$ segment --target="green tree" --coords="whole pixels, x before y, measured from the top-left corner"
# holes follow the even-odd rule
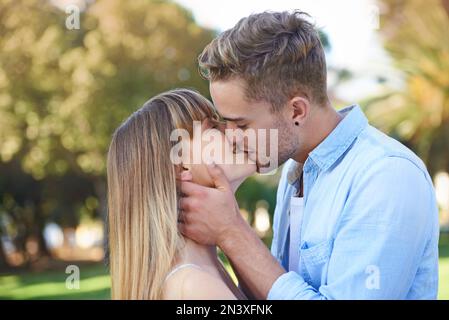
[[[387,50],[391,55],[397,67],[402,71],[405,85],[403,90],[391,92],[367,101],[367,111],[370,118],[376,125],[398,137],[416,151],[426,163],[432,173],[442,170],[449,171],[449,20],[449,0],[431,0],[427,1],[413,0],[382,0],[380,3],[382,10],[380,29]]]

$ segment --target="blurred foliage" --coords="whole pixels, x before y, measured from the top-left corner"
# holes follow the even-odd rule
[[[277,185],[282,168],[280,168],[275,171],[273,175],[258,175],[248,178],[239,188],[236,193],[236,198],[239,204],[240,208],[245,210],[250,213],[254,212],[259,204],[259,201],[262,200],[266,202],[265,204],[271,216],[273,216],[276,203],[276,195]],[[248,222],[253,223],[253,217],[251,215]]]
[[[128,116],[156,93],[176,87],[194,87],[204,94],[208,92],[207,82],[201,79],[197,71],[197,56],[214,35],[213,31],[202,28],[196,24],[190,12],[169,1],[145,0],[124,1],[114,0],[99,0],[92,3],[80,13],[80,29],[68,30],[65,24],[68,14],[47,0],[0,0],[0,236],[7,234],[24,253],[27,240],[31,237],[38,240],[41,251],[47,254],[42,236],[43,226],[50,220],[65,226],[77,226],[83,213],[95,217],[105,212],[105,165],[107,149],[113,130]],[[4,254],[0,247],[0,268]]]
[[[387,50],[390,54],[399,70],[403,72],[405,86],[403,90],[388,92],[384,95],[366,101],[368,116],[375,125],[399,138],[417,152],[426,163],[432,175],[440,170],[449,171],[449,0],[383,0],[379,2],[381,10],[380,32]]]
[[[68,30],[65,26],[65,13],[45,0],[9,1],[3,0],[0,12],[2,24],[0,29],[1,67],[0,72],[1,140],[1,159],[7,162],[20,155],[24,170],[38,180],[50,175],[62,175],[71,170],[81,174],[103,175],[105,171],[105,156],[112,132],[120,122],[150,97],[160,91],[179,86],[194,86],[206,93],[206,84],[197,74],[196,56],[211,39],[212,33],[197,26],[188,12],[171,2],[141,0],[125,2],[116,0],[97,1],[81,13],[81,30]]]

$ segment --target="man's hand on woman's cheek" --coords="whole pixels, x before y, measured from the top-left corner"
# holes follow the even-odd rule
[[[209,188],[191,182],[192,178],[190,173],[182,173],[180,179],[182,196],[179,205],[181,210],[180,215],[179,229],[183,235],[199,243],[219,246],[225,241],[232,230],[242,218],[239,211],[239,208],[231,187],[221,168],[213,164],[208,166],[208,170],[214,182],[215,188]]]

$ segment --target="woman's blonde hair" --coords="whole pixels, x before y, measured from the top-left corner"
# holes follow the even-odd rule
[[[177,229],[178,207],[178,194],[175,165],[170,161],[170,151],[177,141],[170,141],[170,134],[175,129],[186,129],[192,137],[193,121],[200,121],[208,117],[212,118],[216,116],[212,104],[205,98],[195,91],[186,89],[176,89],[156,96],[147,102],[133,114],[115,131],[109,148],[107,169],[108,189],[108,232],[109,258],[113,299],[161,299],[164,277],[173,266],[174,259],[184,240]]]

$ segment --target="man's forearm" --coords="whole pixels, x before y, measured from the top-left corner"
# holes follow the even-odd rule
[[[257,299],[255,295],[250,291],[248,286],[245,282],[245,280],[239,273],[236,267],[232,262],[231,260],[230,262],[231,266],[234,272],[234,273],[238,280],[238,285],[248,299],[253,300]]]
[[[277,278],[286,272],[274,257],[273,257],[268,249],[249,225],[243,219],[239,219],[236,223],[234,228],[230,231],[222,241],[218,244],[231,262],[236,272],[246,288],[253,294],[254,298],[261,299],[266,299],[269,291]]]

